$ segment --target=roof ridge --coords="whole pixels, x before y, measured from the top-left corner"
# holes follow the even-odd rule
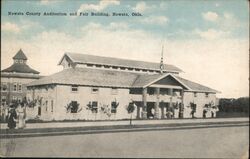
[[[92,56],[104,58],[115,59],[129,61],[140,62],[144,62],[154,64],[160,64],[160,63],[149,61],[145,61],[132,59],[128,59],[115,57],[106,56],[102,56],[89,54],[76,53],[70,52],[65,52],[65,54],[76,54],[86,56]],[[175,65],[171,64],[164,63],[164,65],[174,66]]]

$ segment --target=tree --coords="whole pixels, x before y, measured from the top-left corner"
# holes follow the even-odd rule
[[[100,111],[104,114],[106,114],[109,118],[110,120],[111,114],[111,110],[108,104],[103,104],[102,106],[101,104]]]
[[[132,113],[133,113],[135,109],[135,105],[134,102],[130,102],[132,103],[129,103],[127,107],[126,108],[126,109],[129,115],[130,114],[131,115],[130,118],[130,125],[132,125]]]
[[[66,107],[65,105],[66,111],[68,114],[69,112],[72,113],[79,113],[82,109],[83,108],[79,108],[79,106],[80,104],[75,101],[73,102],[72,100],[69,104],[68,103]]]

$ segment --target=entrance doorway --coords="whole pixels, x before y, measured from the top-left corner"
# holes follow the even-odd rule
[[[38,110],[38,115],[41,116],[41,107],[39,105]]]
[[[152,113],[155,113],[151,110],[154,109],[154,104],[156,103],[152,102],[147,102],[147,118],[149,119],[153,119],[154,118],[154,114]]]

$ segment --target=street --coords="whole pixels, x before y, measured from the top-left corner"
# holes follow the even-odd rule
[[[183,158],[241,158],[243,157],[248,158],[249,141],[248,143],[249,136],[248,134],[249,126],[242,126],[240,127],[224,127],[195,129],[175,130],[149,131],[111,133],[89,134],[79,135],[57,136],[6,139],[1,139],[1,156],[28,157],[141,157],[146,157]]]

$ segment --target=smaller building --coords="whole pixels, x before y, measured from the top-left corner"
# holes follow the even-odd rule
[[[9,67],[1,71],[1,104],[2,106],[11,104],[12,102],[17,101],[21,102],[23,100],[26,95],[27,87],[26,89],[26,84],[31,82],[40,78],[39,72],[31,68],[30,67],[27,63],[28,58],[26,56],[22,50],[20,49],[13,58],[13,64]]]

